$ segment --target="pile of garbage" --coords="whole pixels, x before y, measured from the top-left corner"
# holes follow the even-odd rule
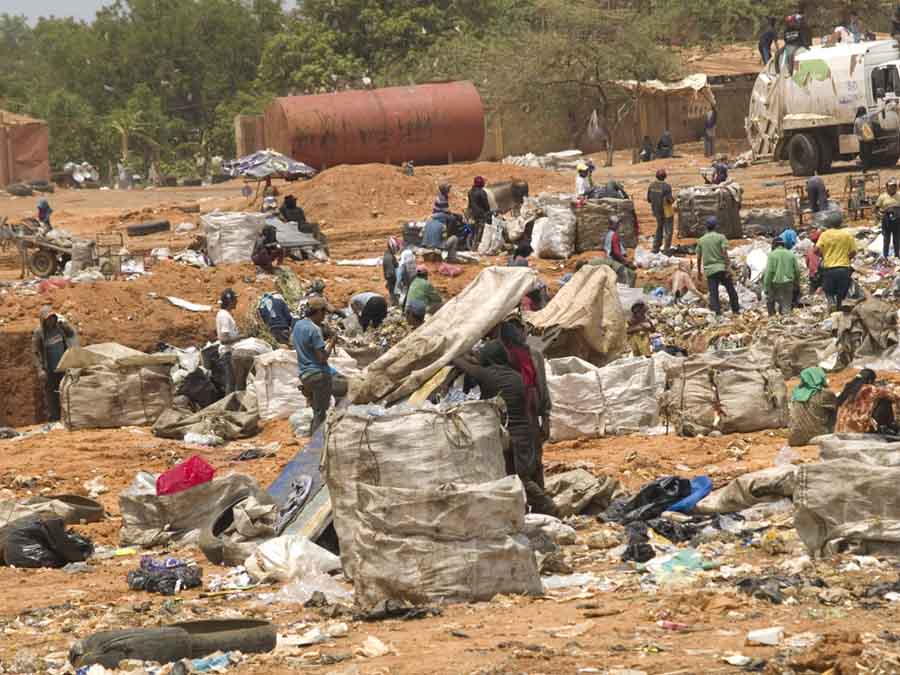
[[[573,149],[549,153],[542,155],[536,155],[533,153],[517,156],[508,156],[503,159],[501,163],[516,166],[537,168],[554,170],[562,172],[571,172],[575,170],[576,166],[583,156],[583,152]]]

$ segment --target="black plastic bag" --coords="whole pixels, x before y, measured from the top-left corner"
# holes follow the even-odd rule
[[[26,518],[17,522],[6,538],[3,550],[3,559],[7,565],[22,568],[60,568],[72,562],[81,562],[87,559],[93,552],[94,547],[91,541],[71,531],[66,532],[64,521],[59,518],[42,519]]]
[[[696,536],[699,530],[696,526],[686,523],[678,523],[666,519],[659,518],[648,521],[648,525],[658,534],[675,543],[681,543],[690,541]]]
[[[189,565],[174,559],[169,559],[165,562],[161,563],[146,556],[141,560],[140,568],[128,572],[127,579],[129,589],[138,590],[165,595],[174,595],[180,591],[200,587],[202,576],[202,568],[195,565]]]
[[[628,525],[626,529],[626,533],[628,540],[626,550],[622,553],[622,561],[632,561],[643,563],[655,557],[655,551],[649,543],[649,539],[646,524],[639,522],[635,522]]]
[[[222,398],[218,389],[208,374],[200,368],[198,368],[187,375],[181,383],[176,391],[176,395],[181,396],[186,396],[196,406],[198,410],[203,409]]]
[[[616,522],[625,524],[636,521],[646,521],[656,518],[668,509],[668,507],[686,497],[691,493],[691,483],[689,479],[667,476],[656,480],[642,487],[636,496],[629,500],[613,502],[604,515],[604,519],[610,522]]]

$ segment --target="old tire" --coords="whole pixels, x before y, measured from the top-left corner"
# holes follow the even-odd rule
[[[192,178],[186,178],[182,180],[182,187],[195,187],[202,186],[202,179],[194,177]]]
[[[246,558],[254,552],[259,543],[254,542],[235,543],[224,538],[221,534],[232,524],[234,516],[233,508],[254,494],[249,490],[241,492],[231,504],[226,507],[220,515],[213,519],[212,523],[201,530],[198,545],[201,550],[210,562],[217,565],[232,566],[242,565]],[[257,497],[261,503],[266,503],[264,499]]]
[[[29,184],[29,187],[35,191],[45,193],[51,193],[55,192],[55,185],[47,181],[34,181]]]
[[[23,197],[31,196],[33,192],[32,188],[25,184],[18,183],[14,184],[6,185],[5,191],[11,195]]]
[[[277,639],[275,626],[268,621],[244,619],[224,619],[216,620],[195,621],[178,623],[171,626],[185,631],[191,636],[191,658],[200,658],[216,652],[240,651],[245,654],[270,652],[275,649]]]
[[[788,155],[793,175],[798,176],[810,176],[814,174],[818,168],[820,159],[819,145],[814,138],[806,134],[797,134],[790,141],[788,147]]]
[[[49,278],[54,274],[57,268],[57,260],[56,255],[46,250],[40,249],[30,255],[28,262],[30,270],[37,276],[44,278]]]
[[[77,668],[99,664],[107,668],[116,669],[121,661],[131,659],[142,661],[153,661],[164,664],[191,657],[192,643],[190,634],[179,628],[168,627],[164,628],[131,629],[106,631],[97,633],[75,643],[69,651],[69,661]]]
[[[134,224],[127,227],[127,232],[129,236],[144,236],[157,233],[166,232],[171,230],[171,223],[167,220],[158,220]]]

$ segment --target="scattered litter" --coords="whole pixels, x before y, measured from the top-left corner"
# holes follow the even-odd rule
[[[749,632],[746,639],[748,644],[754,644],[770,646],[776,646],[782,642],[784,635],[784,629],[781,627],[772,627],[770,628],[754,630]]]
[[[387,655],[393,651],[384,643],[376,637],[369,635],[366,639],[361,647],[355,650],[355,654],[368,658],[375,658]]]
[[[131,590],[138,590],[165,595],[176,595],[182,591],[201,587],[202,569],[194,564],[174,558],[167,558],[160,560],[155,559],[149,556],[143,556],[139,568],[128,573],[127,577],[128,585]]]

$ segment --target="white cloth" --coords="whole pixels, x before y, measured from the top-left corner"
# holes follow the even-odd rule
[[[224,340],[232,340],[238,337],[239,333],[237,325],[230,312],[224,309],[220,309],[216,317],[216,329],[217,337],[220,342],[219,353],[221,355],[232,352],[232,344],[224,344]]]
[[[590,176],[581,176],[580,174],[576,176],[576,196],[584,196],[592,189],[593,185]]]

